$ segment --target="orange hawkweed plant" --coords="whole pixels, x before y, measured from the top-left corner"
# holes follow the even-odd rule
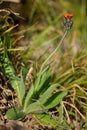
[[[61,90],[57,92],[54,93],[54,90],[59,86],[61,86],[57,83],[53,84],[50,83],[51,79],[50,65],[47,65],[47,63],[58,50],[63,42],[66,36],[73,24],[72,19],[73,15],[71,14],[65,14],[63,15],[64,21],[65,31],[60,41],[55,49],[47,58],[42,64],[37,78],[35,80],[31,85],[30,87],[29,85],[29,90],[26,90],[25,81],[26,81],[25,77],[26,79],[28,72],[26,69],[26,67],[22,67],[20,75],[21,75],[20,78],[17,76],[16,76],[14,68],[12,65],[11,61],[10,61],[8,53],[4,59],[4,66],[3,66],[5,73],[6,76],[10,81],[12,87],[16,93],[19,101],[19,106],[13,106],[13,108],[9,109],[6,113],[7,118],[11,120],[15,119],[13,120],[24,118],[26,114],[33,113],[43,113],[52,108],[53,108],[59,104],[67,94],[67,91],[65,90]],[[8,38],[7,35],[6,36],[5,41],[4,45],[5,44],[6,46],[7,44],[8,39],[7,40],[6,38]],[[6,47],[4,48],[3,43],[4,42],[0,42],[2,45],[4,49],[5,50],[8,52],[6,49]]]

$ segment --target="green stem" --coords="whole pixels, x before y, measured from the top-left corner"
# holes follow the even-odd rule
[[[41,73],[45,65],[48,61],[57,51],[63,42],[63,41],[65,38],[68,32],[68,31],[67,29],[64,33],[64,34],[59,43],[57,47],[48,57],[43,63],[41,67],[40,72]]]

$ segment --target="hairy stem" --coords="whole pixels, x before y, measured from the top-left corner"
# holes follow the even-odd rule
[[[43,63],[41,67],[40,72],[41,73],[45,65],[49,60],[51,57],[52,59],[52,56],[56,53],[63,42],[68,32],[68,30],[66,30],[63,35],[63,36],[60,41],[57,47],[48,57]]]

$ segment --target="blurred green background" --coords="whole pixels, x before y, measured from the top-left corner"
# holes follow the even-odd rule
[[[65,29],[63,25],[63,18],[62,14],[69,13],[70,13],[74,14],[73,21],[73,26],[71,30],[69,31],[68,35],[65,39],[63,44],[62,45],[59,50],[49,62],[53,67],[54,71],[54,73],[56,69],[61,70],[62,67],[63,69],[63,70],[69,66],[71,66],[74,60],[76,60],[82,55],[86,55],[87,49],[87,40],[86,36],[87,32],[87,1],[85,0],[70,0],[72,1],[66,0],[22,0],[18,3],[12,2],[8,2],[4,1],[1,5],[1,9],[10,9],[15,12],[18,13],[20,17],[16,16],[12,16],[17,24],[19,24],[19,30],[16,31],[19,32],[18,36],[23,35],[24,35],[24,38],[20,41],[19,45],[20,45],[25,49],[22,53],[22,58],[24,62],[30,64],[35,61],[36,62],[38,62],[39,66],[53,51],[57,46],[60,40],[64,33]]]

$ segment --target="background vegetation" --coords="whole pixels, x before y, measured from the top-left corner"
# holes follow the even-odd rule
[[[10,3],[4,2],[0,5],[2,10],[4,9],[5,11],[1,11],[0,14],[1,19],[0,21],[1,35],[0,33],[2,43],[0,45],[1,56],[3,56],[3,42],[5,48],[6,46],[8,51],[5,50],[6,54],[8,54],[9,58],[12,63],[12,68],[14,68],[16,72],[16,76],[20,78],[21,67],[27,68],[26,73],[29,72],[25,82],[24,82],[27,89],[28,90],[33,82],[37,79],[42,64],[47,57],[54,51],[58,44],[65,31],[63,24],[63,18],[62,14],[69,13],[74,13],[73,22],[73,26],[66,37],[59,49],[49,61],[45,67],[50,64],[51,68],[51,80],[50,85],[56,84],[56,82],[59,86],[55,91],[55,92],[67,90],[67,94],[65,94],[63,100],[57,105],[51,109],[50,109],[44,113],[38,115],[38,114],[34,113],[35,119],[37,118],[39,123],[37,124],[39,128],[41,124],[42,129],[51,129],[50,126],[55,129],[62,130],[70,129],[85,130],[87,129],[87,122],[86,124],[87,116],[87,61],[86,63],[87,57],[87,37],[86,39],[87,31],[87,4],[86,0],[70,0],[72,1],[66,0],[26,0],[19,3]],[[3,63],[1,59],[0,67],[1,75],[0,73],[1,83],[0,88],[1,92],[5,90],[7,94],[9,88],[11,92],[11,97],[13,92],[14,97],[10,101],[8,96],[8,101],[14,105],[20,106],[16,96],[12,88],[13,82],[8,82],[11,80],[8,75],[3,68]],[[1,120],[5,120],[4,116],[9,108],[4,103],[4,114],[0,109],[2,117]],[[13,69],[9,72],[13,74]],[[1,99],[6,98],[1,95]],[[12,100],[16,101],[14,104]],[[4,66],[5,69],[8,66]],[[1,104],[2,106],[2,99]],[[20,118],[20,112],[19,115]],[[47,73],[49,76],[48,72]],[[23,86],[23,81],[22,84]],[[10,117],[13,118],[15,117]]]

